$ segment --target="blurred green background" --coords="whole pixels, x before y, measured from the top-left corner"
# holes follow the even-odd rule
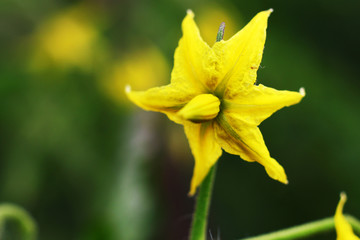
[[[181,36],[181,22],[188,8],[196,13],[195,19],[205,40],[212,46],[220,22],[226,21],[225,40],[240,29],[259,11],[273,8],[274,12],[270,18],[263,60],[258,73],[258,82],[277,89],[297,90],[305,86],[307,95],[300,104],[277,112],[260,126],[271,155],[279,161],[286,170],[290,184],[285,186],[270,179],[259,164],[251,164],[225,153],[219,161],[211,212],[210,231],[214,239],[237,239],[279,229],[333,215],[341,191],[346,191],[349,199],[344,211],[360,218],[360,194],[359,181],[360,159],[359,62],[360,22],[358,16],[360,2],[355,0],[335,1],[320,0],[306,1],[255,0],[251,1],[129,0],[58,1],[52,0],[1,0],[0,8],[0,201],[15,203],[27,209],[36,220],[39,230],[39,239],[97,239],[108,240],[187,239],[195,199],[187,197],[193,166],[193,158],[181,126],[171,123],[164,115],[142,111],[129,102],[124,95],[124,86],[129,83],[136,91],[169,83],[174,51]],[[335,232],[331,233],[312,239],[335,239]]]

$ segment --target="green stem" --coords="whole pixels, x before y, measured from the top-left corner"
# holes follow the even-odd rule
[[[32,218],[26,211],[19,207],[15,205],[11,204],[1,204],[0,206],[0,239],[2,239],[1,236],[2,237],[6,220],[11,219],[13,219],[17,221],[20,225],[21,226],[23,239],[28,240],[34,240],[36,239],[37,231],[36,227],[35,222]]]
[[[254,237],[242,239],[243,240],[266,240],[287,239],[296,239],[316,234],[317,233],[329,231],[333,229],[334,227],[334,222],[333,217],[332,217],[320,220],[318,220],[313,222],[300,225],[281,230],[266,234]]]
[[[243,240],[269,240],[292,239],[297,239],[306,237],[321,233],[330,231],[334,229],[334,217],[330,217],[324,219],[296,226],[281,230],[270,233],[248,238],[240,239]],[[346,214],[346,218],[352,226],[356,232],[360,232],[360,223],[357,219],[351,216],[347,215]]]
[[[206,240],[207,224],[208,215],[211,199],[211,195],[214,182],[215,175],[216,169],[216,164],[210,170],[207,176],[203,181],[200,187],[200,189],[197,197],[195,211],[193,216],[193,220],[190,235],[190,240]]]

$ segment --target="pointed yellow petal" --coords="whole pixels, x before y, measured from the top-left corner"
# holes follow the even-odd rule
[[[196,96],[196,93],[191,92],[191,89],[183,88],[187,86],[179,86],[175,84],[171,84],[166,86],[152,88],[146,91],[131,91],[130,85],[126,87],[125,91],[129,99],[134,103],[145,110],[152,111],[161,112],[167,114],[170,119],[178,123],[183,122],[176,114],[186,103]]]
[[[216,43],[213,47],[214,52],[222,59],[222,65],[220,68],[224,76],[216,90],[216,94],[222,96],[226,99],[231,99],[256,82],[257,73],[262,57],[266,35],[267,21],[272,9],[258,13],[244,28],[227,41],[221,41]]]
[[[354,234],[350,224],[347,221],[343,215],[343,208],[347,198],[345,193],[341,193],[340,196],[340,200],[337,207],[334,219],[335,223],[335,226],[337,234],[337,240],[359,240],[359,238]]]
[[[197,123],[208,121],[215,118],[219,112],[220,100],[215,96],[211,94],[200,94],[194,98],[183,107],[178,113],[179,116],[186,120],[188,120]]]
[[[236,113],[220,113],[214,126],[216,134],[216,140],[225,151],[231,154],[238,155],[244,160],[251,162],[255,161],[263,165],[266,171],[270,177],[283,183],[286,184],[288,183],[286,175],[283,168],[275,159],[271,158],[260,131],[256,126],[250,126],[245,122],[243,122]]]
[[[271,88],[265,86],[260,84],[259,86],[252,86],[247,92],[242,95],[239,95],[235,98],[231,100],[223,100],[223,111],[227,112],[231,112],[238,113],[238,117],[249,125],[253,126],[257,126],[264,120],[272,115],[273,113],[282,108],[288,106],[298,103],[305,95],[305,91],[302,87],[299,92],[285,91],[281,91]]]
[[[174,67],[172,72],[171,81],[173,83],[185,84],[191,86],[200,92],[204,93],[210,89],[214,89],[217,82],[214,72],[216,57],[211,48],[201,38],[199,30],[194,21],[194,13],[190,10],[188,10],[187,14],[182,23],[183,35],[179,42],[178,48],[176,49],[174,59]]]
[[[195,165],[189,195],[191,196],[195,194],[197,188],[201,183],[207,175],[210,169],[216,162],[222,153],[221,147],[219,145],[215,140],[213,126],[212,122],[208,122],[200,124],[196,124],[188,121],[184,123],[184,129],[190,145],[192,153],[195,159]]]

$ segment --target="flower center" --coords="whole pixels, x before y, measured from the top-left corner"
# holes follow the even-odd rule
[[[200,94],[188,102],[178,113],[178,115],[184,119],[197,123],[208,121],[214,119],[218,114],[220,110],[220,99],[215,96],[211,94]]]

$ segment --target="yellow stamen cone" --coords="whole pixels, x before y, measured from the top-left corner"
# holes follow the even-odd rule
[[[202,122],[208,121],[213,119],[218,115],[220,108],[219,109],[220,104],[220,100],[215,96],[211,94],[200,94],[187,103],[178,113],[178,115],[184,119],[197,123]]]

